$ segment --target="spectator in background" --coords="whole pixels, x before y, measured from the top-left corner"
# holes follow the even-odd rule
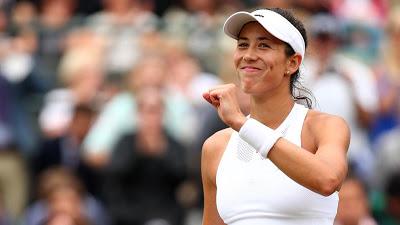
[[[373,142],[377,141],[381,135],[400,125],[400,51],[398,47],[400,43],[400,7],[391,9],[385,30],[387,38],[383,39],[381,55],[382,60],[377,63],[377,79],[379,95],[379,109],[375,118],[374,121],[371,132],[371,138]]]
[[[78,105],[73,107],[72,112],[73,115],[68,127],[66,133],[59,137],[44,139],[32,161],[32,169],[34,181],[44,171],[52,167],[59,166],[68,169],[81,179],[89,193],[99,198],[99,181],[95,170],[88,166],[82,158],[81,144],[89,129],[95,116],[95,111],[90,106],[84,105]]]
[[[100,52],[92,48],[76,48],[66,51],[59,66],[59,76],[64,86],[61,88],[54,89],[46,94],[44,104],[39,116],[39,123],[45,137],[55,137],[62,136],[65,132],[71,120],[74,106],[82,104],[92,106],[96,106],[97,101],[101,91],[100,87],[102,86],[104,77],[101,65],[102,61],[102,56]]]
[[[198,134],[202,125],[206,124],[210,125],[207,120],[206,116],[210,110],[210,108],[207,103],[203,100],[202,95],[203,92],[216,85],[222,84],[222,80],[217,76],[203,71],[197,59],[190,55],[184,50],[180,55],[174,54],[170,54],[175,50],[171,49],[166,53],[169,67],[169,72],[166,81],[166,85],[169,92],[176,96],[180,96],[182,98],[187,99],[191,106],[193,106],[193,110],[192,114],[195,115],[195,120],[197,121],[192,122],[191,133],[191,142],[188,143],[192,146],[194,142],[198,141]],[[190,155],[197,152],[201,149],[201,145],[200,148],[190,151]],[[187,134],[191,131],[187,130]]]
[[[310,57],[304,61],[304,65],[307,71],[304,77],[304,83],[306,87],[310,88],[315,97],[316,101],[315,107],[324,112],[340,116],[346,120],[351,130],[351,138],[348,156],[348,160],[355,165],[354,173],[365,182],[371,182],[373,172],[374,160],[368,137],[368,130],[371,124],[372,116],[376,111],[378,106],[378,98],[375,80],[371,69],[360,62],[347,57],[340,53],[340,37],[341,31],[339,21],[334,17],[328,14],[320,14],[310,18],[309,24],[311,33],[311,50]]]
[[[168,68],[165,61],[165,57],[161,54],[150,54],[141,58],[126,78],[125,89],[111,99],[101,111],[99,116],[84,141],[85,157],[91,165],[99,167],[106,165],[118,139],[125,134],[136,130],[139,120],[137,116],[136,91],[144,87],[155,87],[161,90],[166,97],[165,104],[165,113],[163,122],[168,133],[178,141],[184,143],[191,143],[193,136],[193,132],[196,128],[194,124],[194,113],[190,114],[193,110],[188,100],[181,96],[169,91],[165,83],[168,73]]]
[[[138,108],[137,115],[138,119],[137,130],[120,138],[112,153],[109,164],[106,168],[105,185],[105,194],[114,225],[149,225],[154,224],[177,225],[183,225],[184,211],[178,202],[176,197],[178,189],[185,178],[186,166],[185,149],[177,142],[165,132],[162,121],[165,106],[162,93],[159,89],[148,87],[143,87],[138,91],[136,100]]]
[[[2,211],[0,218],[0,225],[2,216],[4,221],[9,220],[12,222],[19,222],[18,220],[22,213],[28,198],[28,173],[26,169],[26,163],[23,152],[18,147],[16,139],[17,132],[14,115],[16,111],[14,94],[10,83],[0,75],[0,201],[0,211]]]
[[[163,31],[165,37],[177,39],[183,42],[185,47],[191,55],[193,55],[199,62],[204,71],[213,74],[217,74],[221,59],[220,50],[221,41],[223,37],[221,27],[223,22],[224,14],[223,9],[230,11],[232,6],[226,3],[224,8],[220,7],[222,2],[221,0],[216,1],[210,0],[183,0],[183,8],[170,8],[163,17],[165,24]]]
[[[387,13],[388,7],[388,1],[384,0],[331,0],[330,7],[332,13],[339,18],[342,18],[350,22],[352,21],[356,23],[360,22],[364,23],[368,23],[372,25],[378,25],[382,24],[383,20],[384,20]]]
[[[198,113],[201,114],[202,107],[206,105],[201,97],[203,92],[211,87],[223,83],[218,76],[202,71],[202,67],[201,67],[196,59],[185,52],[178,56],[177,54],[170,56],[169,51],[166,55],[168,60],[169,70],[169,74],[167,75],[166,84],[169,91],[177,95],[181,95],[188,99],[200,112]],[[171,52],[177,50],[170,49]]]
[[[376,153],[373,185],[374,190],[380,192],[384,192],[384,187],[387,186],[388,180],[390,179],[390,175],[400,170],[400,144],[399,140],[400,134],[400,127],[392,130],[384,135],[376,141],[375,145]]]
[[[99,202],[94,198],[87,194],[85,188],[79,179],[68,170],[64,168],[54,167],[43,172],[40,176],[37,186],[35,187],[39,198],[27,208],[23,224],[26,225],[38,225],[51,224],[52,221],[61,214],[65,215],[64,220],[74,220],[76,225],[110,225],[108,215]]]
[[[106,39],[106,49],[108,53],[105,63],[107,70],[107,74],[110,76],[121,76],[125,75],[143,54],[140,50],[139,41],[141,35],[150,32],[156,31],[158,28],[159,19],[152,12],[148,11],[143,7],[144,1],[138,0],[103,0],[103,10],[88,17],[86,23],[89,28]]]
[[[191,137],[187,150],[188,170],[189,172],[188,181],[184,184],[187,189],[185,206],[195,210],[201,208],[202,200],[201,195],[202,191],[200,172],[200,159],[201,147],[206,137],[220,129],[217,128],[226,126],[219,118],[215,110],[209,107],[208,103],[203,100],[202,93],[215,85],[222,84],[222,80],[217,76],[203,71],[196,59],[183,50],[179,54],[177,51],[182,48],[176,47],[176,43],[171,46],[171,48],[166,55],[169,68],[169,73],[166,80],[166,84],[168,91],[176,96],[180,96],[188,100],[191,106],[193,106],[193,112],[189,113],[194,116],[195,120],[190,127],[191,131],[186,131],[197,137]],[[192,196],[189,201],[190,196]]]
[[[8,80],[13,83],[20,83],[27,79],[32,73],[34,65],[34,59],[33,55],[37,49],[37,36],[34,30],[29,28],[25,28],[19,30],[9,37],[8,42],[3,49],[1,63],[1,71]]]
[[[375,61],[379,59],[379,43],[381,38],[382,32],[381,26],[384,24],[388,10],[388,0],[331,0],[331,13],[342,20],[345,39],[342,43],[342,52],[349,56],[357,59],[369,65],[374,65]]]
[[[32,41],[30,33],[22,32],[13,36],[9,35],[8,30],[9,21],[5,10],[1,7],[0,12],[0,184],[1,196],[0,196],[2,208],[4,219],[10,222],[15,223],[19,222],[20,217],[28,200],[28,186],[29,182],[28,173],[26,169],[26,159],[33,149],[35,132],[33,132],[27,110],[21,97],[23,92],[30,92],[22,89],[20,86],[29,74],[32,64],[31,56],[32,52]]]
[[[37,9],[35,5],[30,1],[24,0],[25,1],[20,1],[16,2],[13,8],[10,17],[10,21],[9,27],[8,29],[10,33],[14,33],[17,32],[22,29],[27,29],[28,27],[32,27],[36,23],[38,18],[37,17]]]
[[[34,27],[34,30],[37,31],[38,41],[38,48],[36,54],[36,60],[34,72],[37,76],[41,77],[41,80],[44,86],[46,86],[48,90],[59,86],[60,84],[57,75],[57,70],[59,62],[64,50],[64,42],[68,33],[81,24],[81,18],[74,14],[76,6],[76,0],[40,0],[39,17],[37,23]]]
[[[368,193],[364,185],[361,180],[355,177],[348,176],[342,185],[339,194],[339,201],[338,212],[336,216],[334,225],[377,225],[377,222],[373,219],[368,200]]]
[[[387,182],[384,188],[384,192],[380,200],[383,201],[383,208],[376,208],[374,215],[377,220],[379,225],[396,225],[400,224],[400,175],[399,171],[397,171],[391,174],[390,174]]]
[[[39,82],[33,74],[34,62],[34,53],[37,48],[37,40],[36,33],[30,29],[22,29],[10,36],[4,35],[2,41],[1,47],[0,67],[1,75],[9,84],[9,88],[12,95],[12,115],[9,122],[13,123],[14,128],[15,142],[19,149],[23,152],[25,156],[30,156],[34,148],[38,138],[35,127],[36,127],[36,118],[33,112],[37,112],[39,105],[37,98],[38,95],[42,95],[45,89],[39,85]]]
[[[399,193],[400,188],[397,181],[394,179],[400,179],[400,176],[393,176],[400,171],[400,144],[399,140],[400,134],[400,129],[399,127],[384,134],[377,140],[375,145],[376,153],[376,160],[374,172],[373,188],[371,192],[371,203],[374,213],[375,218],[377,219],[380,225],[391,225],[400,224],[400,220],[396,219],[392,216],[396,216],[400,215],[400,210],[398,210],[400,206]]]
[[[382,61],[378,65],[377,74],[378,88],[380,96],[379,106],[379,110],[375,117],[371,132],[371,136],[376,154],[376,165],[374,171],[374,179],[373,186],[375,193],[379,198],[385,192],[385,187],[389,185],[390,176],[400,170],[400,144],[399,140],[400,134],[400,76],[400,69],[399,62],[400,52],[397,47],[400,42],[400,7],[396,7],[391,10],[386,29],[386,37],[381,54],[382,54]],[[378,205],[374,200],[374,205]]]
[[[96,105],[98,95],[101,94],[101,89],[105,75],[103,66],[104,60],[104,50],[102,40],[98,40],[98,37],[94,34],[88,34],[83,31],[73,33],[69,36],[72,40],[74,38],[70,36],[78,36],[75,38],[80,39],[82,43],[71,43],[66,50],[58,67],[58,74],[62,85],[69,90],[74,100],[75,104],[83,104]]]

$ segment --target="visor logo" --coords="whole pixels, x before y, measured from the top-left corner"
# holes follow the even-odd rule
[[[264,16],[259,14],[255,14],[254,16],[263,17],[264,19]]]

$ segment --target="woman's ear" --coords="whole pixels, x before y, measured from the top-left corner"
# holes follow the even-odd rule
[[[289,57],[287,64],[287,71],[289,71],[288,75],[290,75],[296,72],[299,68],[302,61],[302,56],[299,54],[297,53]]]

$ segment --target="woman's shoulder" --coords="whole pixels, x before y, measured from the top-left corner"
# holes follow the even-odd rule
[[[323,123],[333,122],[346,123],[346,122],[342,117],[335,115],[323,112],[318,110],[312,109],[310,109],[307,115],[306,119],[305,123],[306,122],[316,125]]]
[[[202,152],[202,160],[211,161],[215,160],[219,161],[220,157],[221,158],[224,151],[231,136],[234,131],[230,128],[226,128],[215,133],[206,140],[203,145]]]
[[[341,117],[326,113],[315,110],[309,110],[306,117],[303,126],[302,135],[302,146],[310,151],[315,153],[318,149],[320,145],[330,143],[334,143],[339,144],[344,146],[348,146],[350,139],[350,130],[345,120]]]
[[[226,145],[228,142],[233,132],[233,129],[229,128],[228,128],[218,131],[212,135],[208,138],[206,140],[203,145],[203,151],[212,151],[214,152],[219,150],[223,150]]]
[[[312,132],[314,134],[319,134],[327,132],[349,132],[349,128],[347,123],[343,118],[339,116],[326,113],[316,110],[311,109],[308,113],[304,122],[305,128]]]

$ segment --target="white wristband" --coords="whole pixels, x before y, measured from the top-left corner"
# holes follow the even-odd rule
[[[239,136],[250,145],[254,148],[260,153],[262,157],[266,158],[269,152],[278,139],[282,137],[281,133],[273,130],[255,119],[249,118],[243,125],[239,131]]]

